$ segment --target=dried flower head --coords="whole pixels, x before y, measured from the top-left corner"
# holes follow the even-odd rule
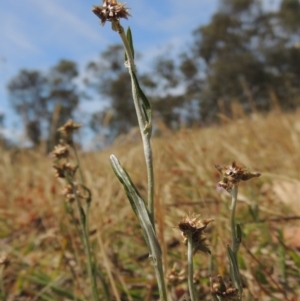
[[[70,119],[61,127],[57,130],[65,137],[67,141],[68,142],[72,141],[72,135],[74,131],[78,130],[81,126],[81,125],[74,122]]]
[[[104,25],[106,21],[119,21],[120,18],[125,18],[126,20],[130,16],[129,11],[129,10],[125,5],[120,3],[115,0],[103,0],[103,5],[101,6],[94,6],[92,10],[94,14],[95,14],[99,17],[101,21],[101,25]]]
[[[211,294],[214,296],[218,296],[222,297],[222,300],[229,301],[234,301],[239,300],[238,291],[232,284],[231,282],[229,283],[227,287],[226,286],[222,276],[220,275],[218,275],[214,277],[210,277],[211,290]]]
[[[74,186],[74,189],[72,185],[69,184],[63,189],[62,194],[63,194],[65,198],[68,203],[73,203],[76,199],[76,194],[78,198],[83,198],[83,196],[81,192],[80,193],[79,188],[78,186]]]
[[[55,158],[59,159],[63,158],[67,158],[69,154],[69,150],[67,145],[65,144],[59,144],[55,146],[54,145],[54,149],[52,153],[53,154]]]
[[[182,235],[184,238],[184,244],[187,245],[187,236],[192,235],[194,251],[194,255],[197,251],[201,251],[205,253],[210,253],[210,250],[206,241],[207,240],[205,234],[204,236],[204,231],[209,223],[213,221],[213,219],[209,219],[203,220],[199,219],[199,216],[186,216],[178,225],[179,229],[182,231]]]
[[[220,187],[222,187],[228,191],[229,193],[234,185],[238,185],[240,181],[246,181],[254,177],[259,177],[261,174],[257,172],[249,172],[246,168],[242,166],[238,166],[234,160],[231,165],[225,166],[221,166],[217,164],[215,166],[217,170],[221,173],[223,177],[222,181],[218,183]]]
[[[77,167],[75,167],[69,162],[63,162],[58,165],[54,165],[53,167],[55,170],[55,176],[58,178],[65,178],[66,176],[66,175],[72,178],[75,174],[77,169]]]

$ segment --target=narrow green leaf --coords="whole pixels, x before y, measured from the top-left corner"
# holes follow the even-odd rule
[[[122,169],[123,170],[119,170],[118,165],[114,164],[115,161],[114,160],[115,156],[112,160],[112,156],[111,159],[111,163],[113,170],[115,174],[119,180],[123,185],[127,196],[129,200],[133,210],[137,217],[138,217],[138,213],[135,202],[134,201],[130,193],[130,189],[128,189],[128,186],[127,186],[123,176],[124,173],[130,180],[130,178],[126,170]],[[132,188],[136,190],[136,194],[140,195],[133,183],[132,184]]]
[[[227,253],[230,264],[232,275],[232,281],[236,288],[238,288],[240,292],[242,288],[241,283],[238,266],[237,263],[236,258],[233,252],[230,247],[231,246],[227,246]]]
[[[143,112],[145,116],[146,122],[147,124],[145,129],[144,128],[144,132],[145,130],[150,133],[151,135],[152,125],[152,112],[151,105],[148,99],[140,87],[138,80],[134,72],[132,72],[133,78],[133,82],[135,86],[139,96],[142,101],[142,106]]]
[[[282,278],[283,278],[285,283],[287,283],[286,258],[286,250],[283,242],[284,240],[283,232],[280,230],[277,231],[278,235],[278,239],[280,244],[279,245],[279,264],[281,271]]]
[[[289,255],[292,259],[297,267],[300,268],[300,256],[293,250],[289,250],[288,255],[289,253]]]
[[[111,300],[110,292],[109,287],[107,283],[104,275],[102,271],[100,271],[102,270],[97,268],[96,264],[93,265],[95,275],[99,277],[103,288],[103,292],[105,296],[105,300]]]
[[[140,195],[138,191],[132,182],[127,172],[123,168],[117,158],[111,154],[110,159],[113,170],[119,180],[123,185],[126,192],[127,196],[134,211],[138,218],[149,250],[151,254],[153,260],[156,261],[158,256],[161,257],[161,250],[153,227],[144,201]]]
[[[85,185],[81,184],[81,187],[86,191],[88,195],[86,199],[87,203],[90,204],[92,200],[92,195],[91,190],[87,187]]]
[[[47,291],[51,291],[57,294],[58,295],[66,297],[72,300],[82,301],[84,300],[78,297],[77,297],[71,292],[63,288],[59,285],[56,284],[56,282],[61,282],[62,284],[63,280],[59,278],[61,277],[56,277],[58,278],[53,280],[47,275],[42,273],[38,273],[35,275],[28,275],[25,277],[34,283],[35,283],[45,287],[46,288],[48,288],[40,297],[44,299],[47,298],[45,294]],[[67,280],[67,279],[68,278],[64,279]],[[54,298],[50,299],[53,300],[53,299]]]
[[[242,241],[242,232],[240,224],[236,224],[236,228],[237,242],[239,245]]]
[[[260,284],[265,285],[269,284],[269,283],[266,276],[265,275],[261,269],[257,269],[254,273],[254,276],[255,278]]]
[[[259,217],[259,205],[258,207],[255,203],[255,205],[250,205],[248,206],[248,210],[250,214],[255,222],[258,221]]]
[[[133,43],[132,35],[130,27],[128,27],[126,34],[127,39],[132,53],[132,54],[133,59],[135,55]]]
[[[86,218],[85,213],[82,207],[80,205],[80,216],[83,222],[84,227],[86,227]]]

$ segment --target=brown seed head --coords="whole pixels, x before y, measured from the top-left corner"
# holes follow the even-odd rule
[[[54,149],[52,153],[53,154],[55,158],[59,159],[63,158],[67,158],[69,154],[69,150],[67,145],[61,144],[57,144],[59,145],[54,146]]]
[[[95,14],[99,17],[101,21],[101,25],[104,25],[106,21],[119,21],[120,18],[125,18],[126,20],[130,16],[129,11],[129,10],[125,5],[120,3],[115,0],[103,0],[103,5],[101,6],[94,6],[92,10],[94,14]]]
[[[76,194],[78,198],[82,198],[84,197],[80,191],[78,185],[75,185],[73,189],[73,186],[69,184],[63,189],[62,194],[65,198],[68,203],[73,203],[76,199]]]
[[[58,165],[54,165],[53,167],[55,170],[55,176],[58,178],[65,178],[66,176],[67,175],[72,178],[75,174],[77,169],[77,167],[75,167],[69,162],[63,162]]]
[[[67,142],[73,141],[72,140],[72,135],[74,131],[78,130],[81,126],[81,125],[74,122],[70,119],[61,127],[57,130],[66,138]]]
[[[233,283],[229,283],[227,287],[226,286],[222,276],[220,275],[218,275],[214,277],[210,277],[211,290],[211,294],[214,296],[221,296],[222,298],[222,300],[233,301],[239,300],[238,299],[238,289],[235,288],[232,284]]]
[[[221,173],[223,177],[223,181],[219,182],[218,184],[229,192],[231,191],[233,185],[238,185],[240,181],[246,181],[254,177],[259,177],[261,174],[257,172],[249,172],[245,167],[237,165],[235,161],[233,161],[231,165],[226,166],[222,166],[217,164],[215,166],[217,170]]]
[[[206,238],[204,234],[204,231],[209,223],[213,221],[213,219],[209,219],[203,220],[199,219],[199,216],[186,216],[178,225],[178,226],[182,233],[182,235],[184,239],[183,241],[185,245],[187,245],[188,239],[187,240],[188,235],[192,234],[193,243],[194,249],[194,255],[197,251],[201,251],[205,253],[210,253],[210,250],[206,241]]]

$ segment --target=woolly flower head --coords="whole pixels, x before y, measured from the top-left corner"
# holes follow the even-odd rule
[[[198,251],[200,251],[206,253],[210,253],[210,249],[208,247],[206,236],[204,235],[204,231],[209,223],[213,221],[213,219],[209,219],[203,220],[198,217],[200,216],[186,216],[178,225],[178,226],[181,231],[184,238],[184,239],[183,243],[187,245],[189,235],[192,235],[193,242],[194,254]]]
[[[103,5],[101,6],[94,6],[92,10],[94,14],[95,14],[99,17],[101,21],[101,25],[104,25],[106,21],[119,21],[120,18],[125,18],[126,20],[130,16],[129,11],[129,10],[125,5],[125,4],[120,3],[115,0],[103,0]]]
[[[230,193],[233,186],[234,185],[238,185],[240,181],[246,181],[254,177],[259,177],[261,174],[257,172],[249,172],[245,167],[237,165],[237,164],[234,160],[231,165],[226,166],[222,166],[217,164],[215,166],[217,170],[221,173],[223,177],[222,181],[218,183],[219,186],[224,188],[225,189]]]

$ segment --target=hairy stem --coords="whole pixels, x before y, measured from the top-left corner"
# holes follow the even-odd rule
[[[197,301],[195,289],[193,281],[193,273],[194,275],[193,268],[193,241],[192,234],[191,232],[188,236],[188,251],[187,255],[188,263],[188,284],[190,295],[191,301]]]
[[[139,94],[133,78],[133,73],[137,73],[136,72],[133,55],[123,28],[120,23],[116,24],[118,32],[122,40],[128,60],[127,65],[131,79],[132,85],[132,91],[134,104],[136,112],[144,149],[144,153],[147,171],[148,185],[148,201],[147,205],[149,214],[154,230],[155,230],[154,217],[154,180],[153,159],[151,143],[150,139],[151,137],[151,133],[145,131],[146,127],[148,126],[143,113],[142,110],[139,98]]]
[[[3,275],[4,271],[4,267],[2,266],[0,266],[0,292],[2,296],[3,300],[4,301],[6,301],[7,300],[4,286],[4,279]]]
[[[88,273],[91,283],[91,290],[93,298],[93,301],[99,301],[97,289],[97,283],[94,268],[91,250],[88,230],[89,226],[89,212],[90,202],[86,202],[86,210],[85,213],[80,202],[76,187],[73,180],[70,180],[75,198],[76,203],[80,221],[80,226],[82,234],[82,239],[84,247],[85,254],[87,259],[87,267]],[[77,165],[79,170],[80,178],[82,185],[84,184],[84,178],[80,163],[79,157],[76,148],[72,141],[71,146],[75,155]]]
[[[231,211],[230,218],[231,229],[232,243],[232,250],[235,260],[237,271],[238,271],[239,279],[238,283],[239,283],[238,287],[239,293],[239,300],[241,301],[242,299],[242,292],[243,292],[242,288],[241,279],[239,271],[238,260],[237,255],[238,249],[240,242],[238,237],[237,236],[236,224],[235,219],[235,212],[236,208],[238,191],[238,187],[237,185],[233,185],[231,193],[232,199],[230,210]]]
[[[237,201],[238,187],[237,185],[233,185],[231,193],[232,199],[230,210],[231,211],[230,220],[231,227],[232,243],[232,250],[235,255],[237,254],[237,237],[236,230],[235,215],[236,205]]]
[[[80,219],[80,225],[83,239],[83,243],[86,256],[87,260],[87,267],[88,273],[91,283],[91,288],[93,299],[95,301],[99,301],[99,299],[97,289],[97,284],[94,271],[92,258],[89,239],[87,230],[85,217],[83,215],[83,210],[80,203],[78,194],[76,190],[76,187],[72,181],[71,183],[73,190],[74,195],[75,193],[75,198],[78,211]]]

